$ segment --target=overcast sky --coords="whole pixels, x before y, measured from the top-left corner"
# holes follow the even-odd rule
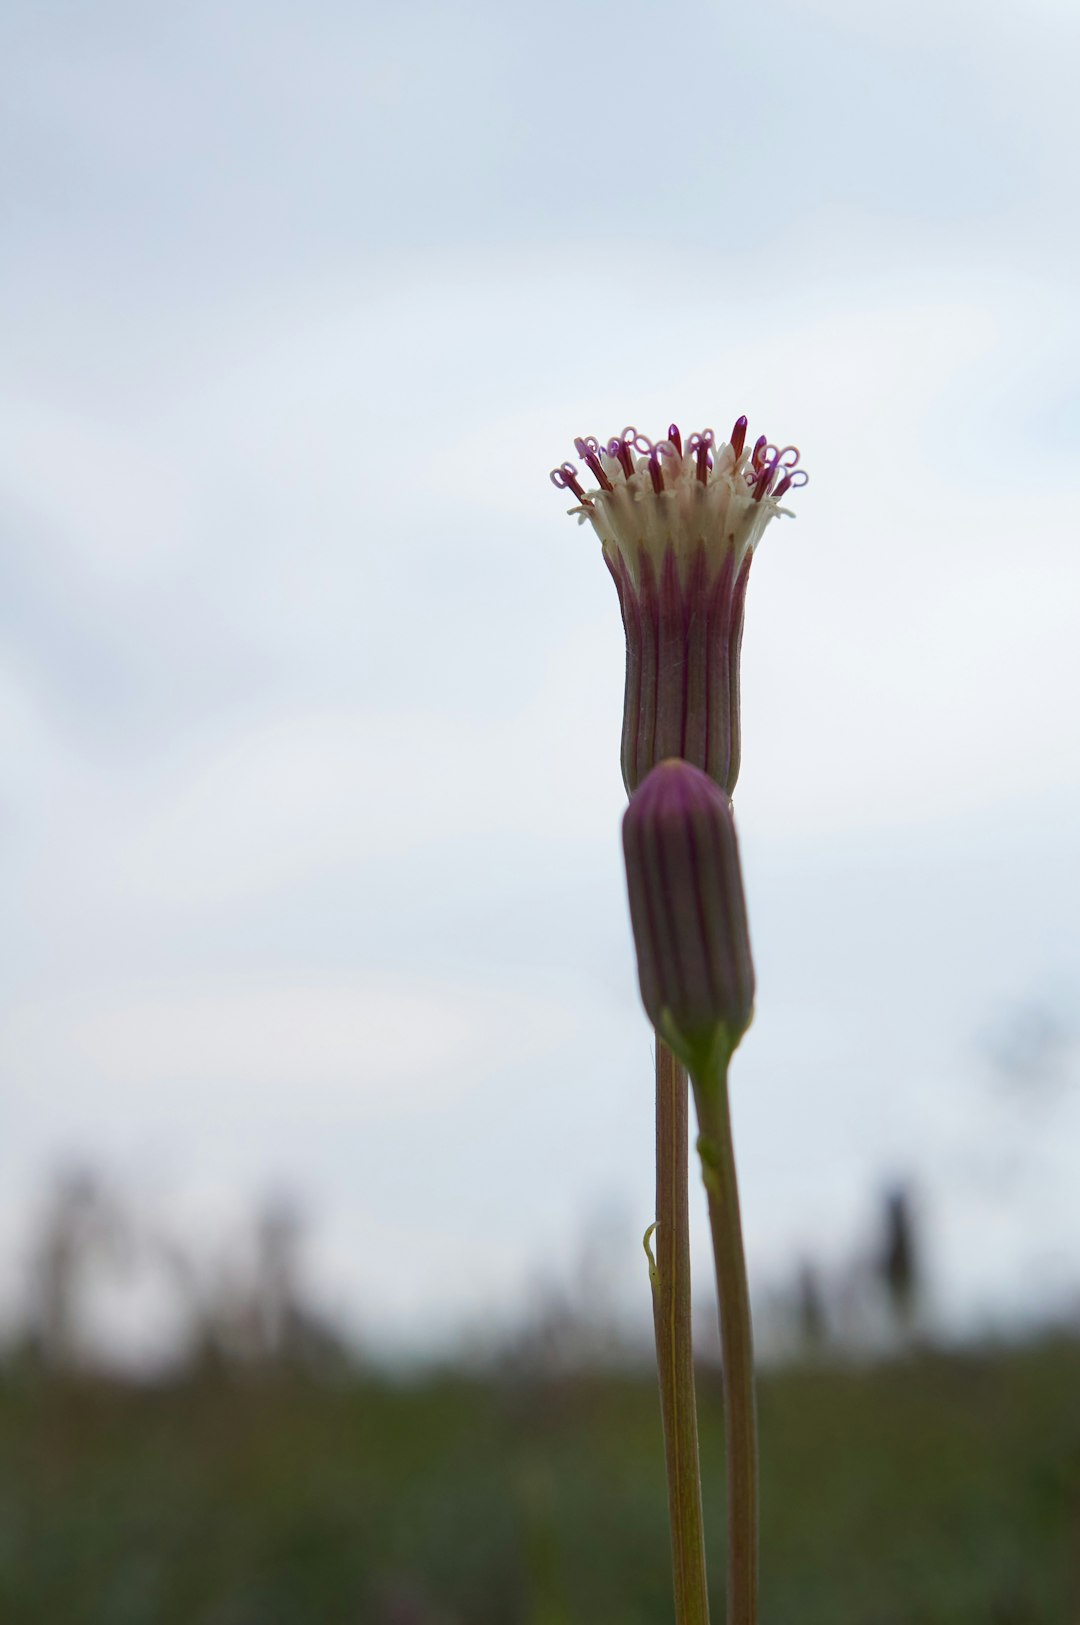
[[[749,424],[800,448],[812,481],[763,541],[751,583],[744,662],[744,766],[737,799],[759,976],[758,1016],[733,1078],[752,1272],[774,1284],[807,1252],[838,1266],[854,1251],[883,1180],[913,1178],[934,1250],[934,1295],[951,1320],[1059,1307],[1080,1298],[1078,991],[1080,331],[1078,14],[1066,0],[880,8],[839,0],[751,8],[504,4],[77,6],[9,0],[0,23],[3,250],[0,265],[0,1023],[0,1233],[11,1295],[32,1202],[53,1169],[77,1158],[98,1166],[162,1221],[209,1247],[268,1188],[292,1192],[310,1213],[316,1289],[376,1341],[413,1347],[521,1303],[536,1277],[568,1274],[603,1214],[629,1299],[646,1293],[637,1238],[652,1214],[650,1036],[637,1003],[618,845],[622,646],[616,599],[591,530],[579,530],[546,478],[579,434]]]

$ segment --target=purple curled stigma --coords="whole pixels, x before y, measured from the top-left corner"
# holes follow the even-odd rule
[[[624,431],[624,437],[610,439],[607,448],[608,455],[618,461],[627,479],[631,478],[635,471],[630,448],[625,437],[626,431]],[[631,429],[630,434],[637,432]]]
[[[758,503],[768,493],[769,487],[776,474],[778,466],[777,462],[774,458],[762,465],[753,482],[753,500]]]
[[[599,444],[594,437],[580,437],[575,440],[575,449],[590,470],[604,492],[611,492],[613,487],[599,459]]]
[[[807,483],[808,476],[804,470],[797,468],[800,454],[796,446],[786,446],[776,452],[774,463],[776,468],[783,471],[781,479],[771,494],[774,501],[780,499],[790,489],[799,487]]]
[[[713,429],[707,428],[702,431],[692,433],[687,446],[694,455],[696,460],[695,477],[699,484],[707,484],[709,471],[714,464],[710,451],[715,443],[715,435]]]
[[[550,476],[551,482],[559,489],[569,489],[581,502],[588,501],[586,494],[580,484],[575,466],[566,461],[563,465],[551,471]]]
[[[795,445],[776,446],[762,433],[747,452],[748,419],[745,413],[735,420],[729,441],[721,443],[711,427],[684,436],[676,423],[669,424],[667,437],[654,441],[631,424],[626,426],[620,435],[604,442],[591,435],[574,437],[575,452],[603,493],[615,493],[614,472],[616,465],[637,492],[647,470],[652,493],[658,496],[676,490],[693,465],[693,479],[707,487],[719,465],[728,479],[739,473],[752,500],[759,503],[767,497],[774,501],[807,483],[808,476],[799,465],[800,451]],[[566,461],[549,475],[555,487],[571,491],[579,503],[592,510],[597,493],[584,490],[577,465]],[[724,454],[718,466],[718,448]]]

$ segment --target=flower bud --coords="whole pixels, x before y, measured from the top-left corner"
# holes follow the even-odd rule
[[[643,1005],[657,1031],[698,1082],[725,1064],[751,1022],[753,1009],[754,977],[736,832],[729,799],[705,773],[681,759],[668,759],[653,767],[632,797],[623,820],[623,840],[631,918]]]

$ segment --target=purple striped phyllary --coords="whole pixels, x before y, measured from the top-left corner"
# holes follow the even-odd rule
[[[747,418],[739,417],[727,442],[719,442],[710,428],[684,439],[674,423],[655,444],[631,427],[604,445],[592,437],[576,439],[575,447],[592,483],[587,489],[577,465],[567,462],[551,472],[552,481],[577,499],[572,512],[593,525],[618,591],[626,640],[626,677],[622,742],[622,770],[627,793],[632,795],[651,768],[667,757],[682,757],[702,770],[731,797],[740,769],[740,659],[746,586],[755,547],[770,520],[789,511],[779,504],[788,492],[806,481],[795,446],[776,447],[763,436],[747,445]]]
[[[699,1084],[724,1067],[751,1022],[754,998],[754,975],[734,815],[727,795],[703,771],[681,759],[668,759],[653,767],[633,794],[623,820],[623,841],[631,918],[644,1008],[657,1031]]]

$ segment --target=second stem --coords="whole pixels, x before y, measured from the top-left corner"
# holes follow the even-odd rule
[[[668,1483],[676,1625],[708,1625],[709,1618],[692,1345],[688,1181],[688,1075],[658,1036],[656,1040],[656,1192],[655,1263],[651,1269],[655,1339]]]
[[[726,1065],[695,1082],[695,1098],[700,1132],[698,1140],[714,1250],[721,1331],[728,1502],[727,1625],[758,1625],[758,1459],[751,1315],[731,1126]]]

